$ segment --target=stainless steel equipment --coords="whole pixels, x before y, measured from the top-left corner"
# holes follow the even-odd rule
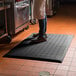
[[[30,16],[29,7],[29,0],[11,0],[10,5],[11,3],[11,7],[9,11],[8,12],[8,21],[10,21],[10,22],[9,26],[10,24],[9,28],[11,28],[9,30],[11,35],[13,35],[24,29],[28,24],[29,22],[29,14]]]
[[[10,42],[11,40],[11,38],[8,33],[8,29],[7,31],[8,28],[7,25],[8,27],[7,22],[7,11],[10,7],[9,3],[8,6],[5,1],[6,0],[0,0],[0,43],[3,42],[2,40],[6,39],[6,42],[3,43]]]
[[[56,14],[58,7],[59,9],[60,1],[58,0],[47,0],[46,3],[46,12],[47,16],[52,16]]]
[[[3,0],[0,0],[0,37],[1,37],[7,34],[7,29],[5,28],[7,28],[6,15],[6,11],[5,7],[4,2]]]

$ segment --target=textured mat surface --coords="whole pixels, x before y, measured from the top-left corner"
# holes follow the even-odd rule
[[[73,35],[69,35],[57,34],[47,34],[48,37],[46,42],[39,43],[35,44],[36,43],[31,43],[32,38],[33,39],[32,35],[27,38],[28,39],[23,40],[20,44],[15,47],[9,52],[3,57],[11,57],[15,58],[30,59],[40,60],[51,61],[58,62],[62,62],[65,56],[69,46],[70,46],[71,40],[72,42]]]

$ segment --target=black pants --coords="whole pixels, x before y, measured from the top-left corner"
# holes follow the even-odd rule
[[[40,37],[45,35],[46,34],[47,24],[47,18],[46,15],[44,19],[40,19],[38,20],[39,22],[39,35]]]

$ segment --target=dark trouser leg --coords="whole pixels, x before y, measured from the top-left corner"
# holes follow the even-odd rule
[[[45,19],[41,19],[37,21],[39,21],[39,35],[40,37],[45,35],[46,34],[47,24],[47,18],[45,16]]]
[[[38,43],[47,41],[46,37],[47,38],[46,32],[47,26],[47,18],[45,17],[44,19],[40,19],[38,20],[39,22],[39,33],[33,36],[35,37],[39,36],[38,37],[36,40],[32,40],[33,42]]]

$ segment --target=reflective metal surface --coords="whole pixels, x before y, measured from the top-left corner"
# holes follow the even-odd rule
[[[27,26],[27,24],[29,22],[29,15],[31,14],[29,13],[29,0],[12,0],[12,2],[11,2],[11,8],[10,8],[10,11],[8,13],[10,13],[8,14],[9,18],[8,18],[8,22],[10,20],[10,24],[11,26],[9,26],[10,29],[9,30],[13,36],[13,34],[15,34],[23,29]],[[10,14],[10,15],[9,15]]]
[[[6,33],[7,33],[6,27],[7,29],[6,17],[6,8],[5,7],[4,0],[0,0],[0,36],[4,35]]]
[[[15,19],[15,24],[16,26],[15,27],[16,29],[20,26],[24,24],[24,23],[28,21],[29,17],[29,4],[25,2],[20,2],[22,3],[16,3],[14,7],[14,11]]]
[[[7,3],[10,3],[6,1],[8,0],[0,0],[0,44],[10,43],[11,41],[11,36],[9,35],[8,28],[7,15],[7,11],[10,7],[11,6]]]

